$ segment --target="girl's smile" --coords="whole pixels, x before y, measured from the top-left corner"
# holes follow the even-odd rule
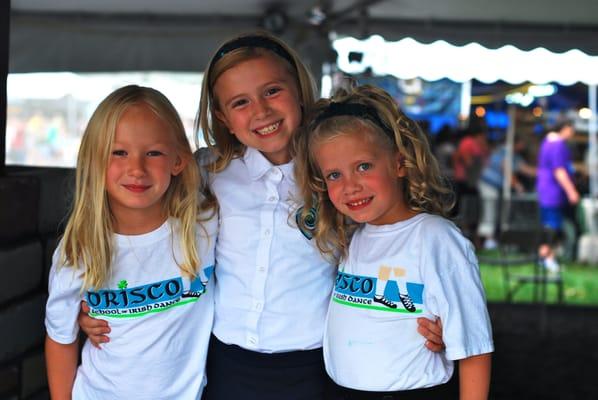
[[[370,197],[346,203],[347,207],[351,209],[353,211],[355,211],[368,206],[373,199],[373,195],[372,197]]]
[[[255,129],[255,132],[262,137],[271,136],[275,135],[282,122],[282,120],[280,120],[273,124],[271,124],[262,128]]]
[[[127,184],[122,185],[128,190],[138,193],[142,193],[147,190],[152,186],[150,185],[141,185]]]
[[[217,79],[214,88],[218,104],[217,116],[228,129],[242,144],[257,149],[273,164],[281,164],[290,162],[289,141],[300,124],[302,115],[297,85],[293,76],[285,65],[283,60],[274,55],[264,55],[240,63],[222,73]]]

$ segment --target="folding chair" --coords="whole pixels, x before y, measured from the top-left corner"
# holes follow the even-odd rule
[[[502,205],[500,230],[498,238],[498,258],[488,258],[480,257],[480,262],[501,266],[503,270],[504,288],[507,302],[511,302],[518,291],[525,285],[529,284],[533,285],[533,301],[545,303],[547,296],[547,285],[552,284],[557,286],[558,303],[563,302],[564,285],[560,271],[554,274],[548,273],[546,269],[540,262],[537,252],[543,236],[543,232],[539,217],[539,211],[535,196],[526,195],[516,196]],[[533,271],[524,273],[513,272],[513,268],[533,264]]]

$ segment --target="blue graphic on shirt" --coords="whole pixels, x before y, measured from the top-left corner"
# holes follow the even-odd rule
[[[313,232],[315,228],[317,220],[317,209],[313,207],[309,209],[304,218],[302,215],[304,207],[300,207],[297,211],[295,217],[297,225],[301,233],[310,241],[313,237]]]
[[[215,266],[211,266],[204,269],[204,272],[206,280],[204,282],[201,278],[201,276],[199,276],[190,283],[190,290],[182,294],[182,298],[189,297],[199,297],[205,292],[205,288],[212,274]]]
[[[204,270],[190,284],[189,290],[184,290],[183,278],[178,277],[135,287],[127,288],[127,280],[121,280],[118,285],[119,289],[107,289],[87,292],[85,298],[91,310],[90,316],[105,316],[117,318],[138,317],[153,312],[161,312],[176,306],[182,305],[197,301],[205,291],[208,282],[213,273],[214,265],[202,269]]]
[[[419,305],[416,311],[410,311],[403,308],[395,308],[385,307],[377,304],[374,300],[376,288],[377,278],[368,276],[349,274],[339,270],[336,278],[333,296],[333,301],[350,306],[373,309],[382,311],[395,312],[409,312],[422,313],[424,284],[409,282],[406,283],[407,293],[414,305]],[[406,293],[400,293],[397,283],[393,280],[389,280],[386,285],[384,292],[384,297],[390,301],[396,303],[401,303],[400,295]]]

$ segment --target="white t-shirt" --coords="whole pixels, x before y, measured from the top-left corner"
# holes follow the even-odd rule
[[[93,316],[110,321],[110,341],[99,350],[86,341],[73,388],[73,399],[149,399],[200,399],[205,382],[205,362],[213,318],[213,289],[214,249],[217,224],[215,218],[204,225],[205,231],[198,226],[197,236],[201,265],[199,277],[192,281],[182,276],[175,260],[184,260],[178,239],[172,233],[177,221],[171,219],[155,230],[147,234],[128,236],[115,234],[115,254],[112,275],[102,290],[82,292],[82,270],[69,267],[57,268],[58,250],[54,254],[49,280],[49,297],[47,302],[45,323],[49,337],[56,342],[66,344],[75,342],[78,332],[77,318],[82,298],[88,302]]]
[[[378,226],[366,225],[356,232],[351,242],[347,259],[340,266],[328,313],[324,343],[324,355],[327,372],[337,384],[353,389],[371,391],[394,391],[429,387],[448,382],[453,372],[453,361],[493,351],[492,333],[477,263],[473,247],[451,222],[440,217],[422,213],[395,224]],[[443,325],[443,339],[446,345],[446,352],[432,353],[424,345],[426,339],[417,332],[417,317],[440,317]],[[379,276],[388,278],[383,294],[388,304],[373,301]],[[407,291],[413,307],[410,312],[400,299],[401,286]]]
[[[273,165],[257,150],[248,147],[243,157],[232,160],[227,168],[216,174],[210,174],[210,184],[220,206],[220,223],[216,251],[216,306],[213,332],[222,342],[265,353],[321,348],[325,317],[334,280],[335,268],[321,256],[316,247],[297,227],[294,214],[297,208],[292,162],[282,165]],[[198,157],[201,165],[210,158],[207,149],[202,149]]]

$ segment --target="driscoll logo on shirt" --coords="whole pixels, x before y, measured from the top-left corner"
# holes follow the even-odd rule
[[[370,309],[387,312],[410,313],[419,314],[423,312],[423,284],[410,282],[406,282],[407,293],[400,293],[396,281],[392,280],[388,280],[385,285],[382,296],[376,296],[377,278],[373,277],[349,274],[340,270],[337,274],[332,300],[337,303],[347,306]]]
[[[179,277],[135,287],[129,288],[126,280],[121,280],[118,284],[118,289],[110,289],[95,291],[87,291],[85,298],[91,309],[89,315],[95,317],[99,316],[115,318],[129,318],[140,317],[152,313],[161,312],[176,306],[180,306],[198,301],[205,292],[208,280],[203,282],[199,276],[191,282],[189,290],[184,291],[183,280]],[[214,266],[204,268],[204,273],[207,280],[211,276]]]

